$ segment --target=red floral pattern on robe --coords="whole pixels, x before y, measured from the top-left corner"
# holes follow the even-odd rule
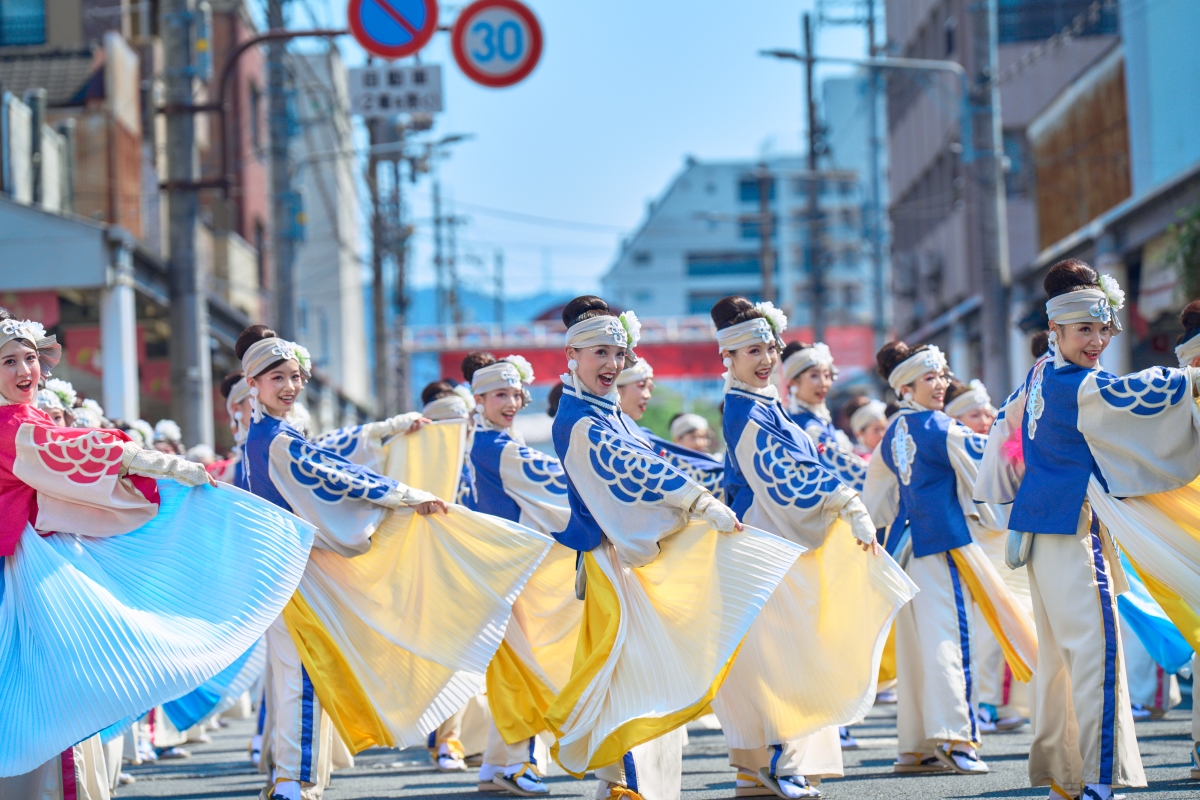
[[[56,427],[47,414],[27,404],[0,405],[0,556],[12,555],[26,523],[43,533],[62,531],[91,536],[107,536],[132,531],[156,516],[158,505],[157,485],[153,479],[139,476],[119,476],[124,443],[130,439],[121,431]]]

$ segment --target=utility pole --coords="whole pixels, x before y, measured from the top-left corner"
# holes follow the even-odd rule
[[[803,16],[803,28],[808,141],[807,169],[808,167],[806,218],[807,223],[804,249],[806,266],[810,277],[810,287],[812,299],[812,326],[814,343],[824,340],[825,298],[824,261],[820,239],[822,235],[822,216],[819,204],[823,179],[819,174],[818,156],[822,153],[821,128],[817,116],[814,81],[815,56],[812,37],[811,16],[807,12]]]
[[[452,212],[447,219],[449,227],[449,251],[447,265],[448,301],[452,314],[452,321],[456,326],[462,324],[463,318],[459,300],[459,284],[457,268],[457,228],[462,220]]]
[[[389,409],[388,386],[388,349],[386,325],[383,266],[384,253],[383,218],[380,206],[380,195],[378,181],[378,158],[374,152],[380,138],[380,121],[373,119],[368,122],[369,139],[371,150],[368,160],[366,180],[368,186],[371,206],[370,224],[372,247],[372,311],[374,350],[374,369],[373,373],[376,415],[381,419],[386,417]]]
[[[439,325],[447,324],[447,317],[446,313],[447,300],[445,286],[445,261],[443,251],[443,234],[442,227],[443,219],[441,210],[440,189],[440,181],[435,179],[433,185],[433,195],[434,259],[436,286],[436,301],[437,321]]]
[[[773,245],[773,212],[771,203],[774,180],[765,161],[760,163],[755,175],[758,191],[759,205],[760,262],[762,286],[761,292],[763,301],[773,303],[776,299],[774,282],[775,264],[775,255]]]
[[[970,227],[975,233],[976,244],[972,249],[979,260],[982,282],[981,332],[982,336],[984,382],[992,392],[1005,393],[1010,383],[1008,336],[1008,301],[1010,278],[1007,238],[1006,204],[999,86],[993,79],[998,73],[997,0],[976,0],[969,4],[972,30],[970,60],[967,69],[973,83],[969,98],[974,142],[964,142],[963,147],[971,149],[977,197],[967,204],[969,215],[974,208],[975,219]]]
[[[396,391],[397,403],[399,410],[407,409],[411,398],[410,375],[410,359],[404,336],[407,325],[407,310],[408,306],[406,273],[407,265],[407,246],[409,231],[403,220],[403,210],[401,192],[402,173],[401,158],[397,157],[393,162],[393,200],[395,232],[393,236],[393,250],[397,271],[395,299],[397,355],[396,376],[397,387]],[[404,129],[400,128],[400,136],[403,143]]]
[[[504,325],[504,254],[502,250],[496,249],[493,257],[494,271],[494,318],[498,325]]]
[[[870,127],[868,139],[870,178],[870,204],[867,229],[872,262],[872,283],[875,347],[877,351],[885,344],[888,334],[885,316],[885,292],[884,269],[885,265],[884,238],[885,227],[882,214],[882,195],[880,178],[882,149],[879,132],[878,110],[881,92],[880,72],[876,67],[868,70],[869,88],[869,100],[868,123]],[[866,0],[867,14],[868,58],[874,59],[877,53],[875,33],[875,0]]]
[[[287,45],[285,41],[273,41],[268,46],[267,59],[269,114],[269,143],[271,166],[273,235],[273,259],[275,268],[276,330],[283,339],[291,340],[296,339],[293,229],[295,224],[290,177],[287,82],[285,59]],[[283,5],[286,0],[268,0],[267,15],[268,27],[272,30],[282,30],[285,26]]]
[[[194,74],[192,33],[196,10],[194,0],[161,0],[159,11],[165,70],[165,102],[169,109],[166,122],[167,191],[169,219],[168,245],[169,255],[168,271],[171,333],[169,348],[172,395],[172,414],[181,426],[186,445],[213,444],[212,374],[207,302],[202,271],[197,263],[195,238],[198,219],[198,191],[194,185],[199,171],[192,112],[185,107],[193,103]]]

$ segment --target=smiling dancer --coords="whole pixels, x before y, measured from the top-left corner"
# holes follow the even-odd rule
[[[142,449],[119,431],[60,427],[36,407],[38,387],[61,358],[61,349],[37,322],[14,320],[0,308],[0,490],[6,513],[0,521],[0,616],[6,628],[0,647],[0,796],[46,800],[108,797],[108,782],[97,730],[122,727],[149,708],[188,692],[228,666],[261,635],[298,584],[312,531],[267,504],[239,493],[213,489],[203,467],[173,455]],[[212,591],[200,608],[195,602],[197,584]]]
[[[971,602],[979,603],[1017,679],[1028,681],[1038,656],[1032,623],[975,540],[1007,530],[1003,509],[972,503],[971,492],[986,441],[942,411],[948,380],[946,359],[937,347],[890,342],[876,355],[880,373],[903,401],[870,463],[863,497],[876,525],[891,525],[901,507],[906,509],[910,525],[912,554],[905,569],[922,591],[897,617],[896,634],[899,756],[893,770],[900,773],[951,770],[961,774],[985,773],[989,769],[976,753],[982,741],[975,709],[977,688]]]
[[[1035,728],[1029,763],[1031,784],[1051,787],[1050,796],[1108,800],[1115,786],[1146,786],[1135,734],[1117,617],[1116,596],[1125,590],[1125,578],[1111,540],[1115,537],[1148,587],[1156,581],[1193,615],[1200,606],[1200,544],[1194,532],[1200,525],[1196,487],[1188,485],[1200,474],[1200,415],[1196,407],[1195,370],[1157,368],[1120,378],[1100,368],[1100,355],[1121,329],[1118,317],[1125,295],[1112,277],[1099,275],[1086,263],[1072,259],[1055,264],[1045,278],[1051,352],[1034,366],[1022,387],[1005,403],[991,435],[975,491],[976,500],[1011,504],[1009,564],[1027,566],[1041,651],[1037,674]]]
[[[850,429],[855,438],[855,453],[865,461],[869,461],[887,429],[888,418],[886,403],[860,394],[847,402],[842,411],[844,418],[848,420]]]
[[[915,587],[875,542],[875,527],[856,491],[823,465],[810,438],[785,414],[772,378],[779,361],[779,339],[786,327],[786,318],[769,303],[756,304],[737,296],[720,300],[712,309],[719,349],[726,369],[724,432],[728,444],[726,486],[732,507],[742,521],[807,548],[748,634],[730,675],[752,667],[764,649],[785,650],[777,639],[784,630],[788,640],[802,643],[803,654],[792,655],[795,682],[762,681],[770,690],[739,691],[727,683],[712,704],[726,731],[732,765],[738,769],[737,786],[739,796],[759,794],[764,786],[785,800],[822,796],[809,781],[844,774],[837,724],[801,737],[789,736],[775,703],[793,706],[792,715],[817,717],[835,707],[846,715],[833,723],[856,722],[873,702],[882,647],[896,611],[911,598]]]
[[[267,634],[272,690],[268,705],[272,738],[273,778],[262,797],[277,800],[318,798],[328,780],[333,726],[352,750],[421,742],[428,730],[455,711],[481,689],[479,678],[500,643],[496,634],[507,626],[512,607],[503,599],[518,591],[544,554],[549,542],[531,531],[461,509],[446,517],[447,505],[431,494],[410,488],[308,442],[285,421],[308,374],[307,352],[260,325],[245,329],[236,346],[255,404],[245,452],[249,490],[315,523],[319,534],[300,590]],[[457,625],[426,627],[416,610],[455,598]],[[427,559],[456,561],[455,571],[422,569]],[[403,685],[394,683],[396,673],[408,676]]]
[[[794,422],[812,439],[822,463],[842,481],[856,491],[861,491],[866,477],[867,463],[854,452],[854,447],[845,434],[834,425],[825,401],[837,375],[832,354],[825,343],[808,344],[803,342],[791,342],[782,351],[783,370],[791,402],[789,412]]]
[[[679,439],[695,440],[701,430],[707,435],[708,422],[696,414],[676,415],[671,424],[671,440],[664,439],[646,427],[639,426],[642,433],[660,457],[692,478],[719,499],[723,498],[723,485],[724,463],[704,450],[694,448],[677,440],[676,433]],[[654,389],[654,371],[646,360],[640,358],[636,363],[625,368],[615,382],[622,412],[638,423],[642,420]]]
[[[480,788],[497,787],[519,796],[546,796],[550,789],[540,780],[546,766],[536,759],[536,736],[545,730],[544,716],[555,695],[569,678],[583,607],[574,594],[575,553],[557,542],[513,604],[513,623],[505,630],[505,639],[487,670],[487,696],[493,722],[479,776]],[[565,476],[558,461],[526,446],[514,423],[517,413],[529,403],[528,387],[534,380],[532,368],[523,357],[511,355],[498,361],[486,353],[472,353],[464,361],[464,378],[470,382],[476,405],[474,434],[470,454],[475,486],[471,508],[517,522],[548,534],[565,529],[570,517]]]

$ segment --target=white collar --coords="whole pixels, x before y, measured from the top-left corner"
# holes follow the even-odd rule
[[[731,373],[728,379],[730,388],[760,396],[766,399],[771,400],[778,401],[780,398],[777,386],[769,383],[767,387],[759,388],[734,378]]]
[[[793,396],[793,401],[796,408],[807,410],[819,419],[827,423],[832,422],[832,414],[828,409],[826,403],[814,404],[810,404]]]
[[[926,412],[935,410],[924,406],[910,399],[905,399],[900,402],[899,405],[902,409],[906,409],[915,412]]]

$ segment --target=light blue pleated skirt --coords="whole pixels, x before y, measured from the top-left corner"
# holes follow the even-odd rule
[[[161,508],[155,519],[131,533],[102,539],[59,533],[43,537],[27,526],[13,556],[3,558],[0,574],[0,778],[32,770],[66,748],[114,724],[189,693],[236,662],[255,644],[286,604],[300,581],[313,539],[312,527],[267,501],[226,485],[188,489],[168,481],[159,481]]]

